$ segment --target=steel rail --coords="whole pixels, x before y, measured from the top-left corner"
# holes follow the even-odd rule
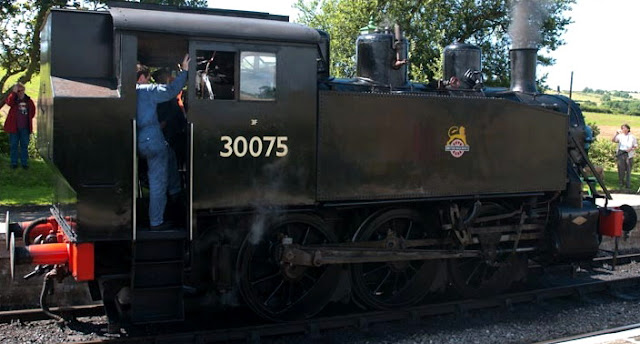
[[[616,333],[631,330],[640,328],[640,322],[635,324],[627,325],[618,327],[591,332],[583,334],[564,337],[556,339],[539,342],[533,344],[557,344],[565,342],[594,337],[603,335]],[[611,341],[609,340],[601,343],[623,343],[623,341]],[[624,341],[624,343],[632,343],[628,341]]]
[[[43,313],[41,308],[36,309],[27,309],[4,311],[0,311],[0,323],[9,323],[16,320],[25,321],[30,321],[47,320],[51,318]],[[61,314],[65,316],[79,317],[90,316],[99,316],[104,315],[104,310],[103,305],[99,304],[93,305],[72,306],[62,307],[53,307],[49,310],[57,314]]]

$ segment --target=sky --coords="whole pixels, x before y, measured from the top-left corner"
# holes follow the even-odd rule
[[[640,92],[640,38],[638,25],[640,24],[640,0],[578,0],[572,6],[572,10],[565,14],[573,20],[562,37],[566,44],[548,54],[557,60],[553,67],[538,67],[538,77],[548,72],[547,85],[554,90],[559,86],[563,90],[569,90],[572,72],[574,72],[573,83],[573,90],[581,91],[586,87],[594,89]],[[292,21],[297,17],[297,11],[291,7],[297,0],[209,0],[209,7],[266,12],[273,14],[288,15]]]
[[[586,87],[593,89],[628,91],[640,92],[640,45],[638,41],[640,37],[638,26],[640,22],[640,0],[578,0],[571,11],[567,13],[575,22],[568,26],[563,38],[566,43],[550,55],[556,59],[556,65],[550,68],[539,68],[538,72],[549,72],[547,82],[548,86],[555,90],[558,85],[563,90],[568,90],[572,71],[574,72],[573,90],[581,91]]]

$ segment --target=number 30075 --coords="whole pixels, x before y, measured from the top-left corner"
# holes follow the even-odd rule
[[[288,153],[288,147],[286,143],[288,136],[261,136],[263,137],[254,136],[248,139],[243,136],[238,136],[234,138],[227,136],[222,136],[220,141],[224,143],[219,155],[225,159],[234,155],[237,157],[245,157],[247,154],[253,157],[261,157],[259,156],[269,157],[273,154],[277,157],[285,157]]]

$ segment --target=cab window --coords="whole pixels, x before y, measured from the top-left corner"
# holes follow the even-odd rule
[[[209,50],[196,50],[197,57],[196,88],[196,99],[219,100],[231,100],[235,99],[235,88],[234,84],[236,56],[235,52]]]
[[[259,101],[274,101],[276,93],[276,54],[272,53],[258,52],[250,52],[241,52],[240,65],[240,100]]]

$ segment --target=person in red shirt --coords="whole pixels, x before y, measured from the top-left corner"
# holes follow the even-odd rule
[[[13,86],[12,91],[0,107],[6,104],[10,107],[8,115],[4,124],[4,131],[9,134],[10,146],[10,163],[12,169],[16,169],[18,164],[18,157],[20,157],[22,167],[28,170],[28,148],[30,135],[33,130],[32,124],[32,120],[35,115],[36,109],[34,104],[30,97],[25,94],[25,86],[20,82]]]

